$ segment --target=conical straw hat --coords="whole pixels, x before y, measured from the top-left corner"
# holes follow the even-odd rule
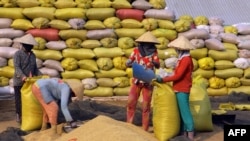
[[[78,99],[78,100],[82,100],[83,99],[83,95],[84,87],[80,80],[76,79],[64,79],[64,83],[65,82],[70,86],[72,90],[75,94]]]
[[[168,44],[168,47],[176,48],[180,50],[190,50],[195,49],[195,48],[186,37],[182,36],[179,36],[179,37]]]
[[[155,36],[149,31],[145,33],[135,40],[137,42],[145,42],[159,44],[159,42]]]
[[[34,45],[34,46],[37,45],[38,45],[38,44],[35,39],[31,34],[27,34],[19,38],[15,39],[15,41],[21,43],[25,44]]]

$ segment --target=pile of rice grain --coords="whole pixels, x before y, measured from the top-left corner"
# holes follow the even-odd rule
[[[55,140],[56,141],[67,141],[71,140],[78,141],[157,141],[153,134],[151,134],[145,131],[141,128],[136,126],[135,125],[120,121],[115,120],[109,117],[103,116],[101,115],[87,122],[81,126],[67,134],[64,134],[60,137]]]

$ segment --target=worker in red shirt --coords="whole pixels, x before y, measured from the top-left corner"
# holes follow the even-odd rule
[[[128,98],[127,111],[127,121],[128,123],[132,123],[134,118],[137,102],[139,98],[139,97],[141,93],[143,98],[142,103],[142,125],[143,129],[147,131],[149,126],[149,121],[152,95],[153,87],[150,83],[147,83],[134,77],[133,77],[131,86]],[[134,48],[134,49],[126,63],[126,67],[131,67],[133,63],[136,63],[142,66],[146,69],[151,69],[153,70],[160,67],[160,63],[159,61],[157,49],[156,50],[155,44],[159,43],[156,38],[152,33],[148,31],[142,35],[137,39],[134,41],[138,42],[138,47]]]
[[[194,48],[192,44],[190,43],[188,39],[183,36],[179,36],[178,38],[171,42],[170,42],[168,46],[171,47],[175,48],[177,53],[179,54],[178,59],[173,75],[169,76],[161,77],[157,75],[156,80],[161,83],[164,82],[168,82],[172,81],[173,83],[173,87],[174,91],[176,94],[177,101],[182,123],[180,124],[182,125],[181,129],[185,136],[186,135],[190,140],[194,141],[194,123],[192,115],[190,110],[189,103],[189,96],[192,85],[192,77],[193,65],[192,58],[190,55],[190,50]]]

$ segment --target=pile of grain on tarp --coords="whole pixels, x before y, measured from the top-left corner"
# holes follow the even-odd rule
[[[67,134],[64,134],[60,137],[55,140],[56,141],[65,141],[74,140],[72,139],[79,141],[157,141],[153,134],[151,134],[145,131],[141,128],[129,123],[118,121],[108,117],[104,116],[99,116],[87,122],[83,125],[74,130]]]

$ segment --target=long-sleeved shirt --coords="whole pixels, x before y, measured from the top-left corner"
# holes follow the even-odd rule
[[[24,83],[22,79],[24,78],[22,77],[29,77],[30,75],[33,76],[42,75],[42,74],[37,67],[36,61],[36,57],[34,53],[32,52],[29,53],[25,52],[22,48],[15,53],[13,58],[14,62],[14,66],[15,70],[14,74],[13,79],[14,86],[22,86]]]
[[[160,59],[159,59],[157,50],[153,53],[151,55],[145,56],[143,57],[140,53],[138,48],[135,48],[131,54],[127,62],[130,64],[133,64],[131,63],[135,62],[143,66],[147,69],[151,69],[154,70],[156,68],[154,63],[153,62],[157,63],[157,65],[158,67],[160,63]],[[138,81],[140,82],[142,81],[137,80],[139,79],[133,78],[133,83],[137,83]]]
[[[68,109],[68,104],[71,97],[70,89],[69,85],[64,82],[60,79],[56,78],[50,78],[48,79],[40,79],[36,81],[36,85],[39,87],[42,94],[42,96],[45,102],[48,103],[54,100],[55,101],[61,100],[60,101],[60,107],[64,116],[66,120],[67,121],[71,121],[73,120]]]
[[[174,91],[183,92],[189,93],[192,85],[192,78],[193,64],[192,59],[190,55],[186,55],[188,56],[184,56],[178,60],[177,65],[174,71],[173,75],[164,77],[163,80],[163,82],[166,82],[173,81],[173,87]]]
[[[157,50],[153,53],[150,55],[142,57],[144,56],[141,56],[141,55],[138,48],[135,48],[131,54],[129,58],[129,62],[132,64],[134,62],[138,63],[139,64],[144,66],[145,68],[150,69],[154,69],[155,65],[151,62],[154,62],[160,64],[159,57],[158,59],[158,54]]]

